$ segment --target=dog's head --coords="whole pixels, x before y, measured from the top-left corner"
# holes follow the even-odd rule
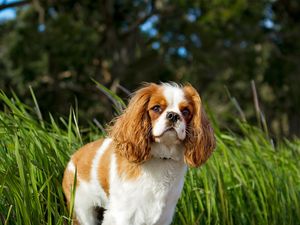
[[[150,149],[152,143],[160,143],[168,146],[181,144],[185,146],[184,154],[185,162],[190,166],[195,167],[199,166],[207,160],[215,146],[215,140],[212,128],[204,112],[198,92],[190,85],[181,86],[174,84],[163,83],[159,85],[150,83],[135,92],[127,108],[111,128],[110,135],[114,140],[118,153],[125,157],[131,162],[140,163],[150,159],[152,157]]]

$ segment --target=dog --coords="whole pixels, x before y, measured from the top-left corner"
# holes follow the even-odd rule
[[[74,203],[74,215],[76,223],[83,225],[93,225],[98,223],[95,207],[100,207],[105,209],[102,225],[170,225],[173,215],[184,184],[184,177],[188,167],[199,167],[208,159],[215,147],[215,139],[213,130],[202,106],[200,97],[197,91],[189,84],[182,86],[172,83],[164,83],[158,84],[148,83],[135,92],[127,107],[123,112],[108,129],[108,136],[86,145],[73,154],[65,170],[63,180],[63,190],[70,208],[71,195],[75,192]],[[76,173],[76,184],[74,181]]]

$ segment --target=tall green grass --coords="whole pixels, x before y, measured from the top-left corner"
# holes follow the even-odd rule
[[[197,170],[190,170],[186,179],[187,180],[184,191],[177,209],[176,223],[189,225],[196,224],[251,224],[255,225],[260,224],[299,224],[300,218],[300,165],[299,161],[300,157],[300,150],[299,141],[291,142],[287,140],[275,148],[262,131],[247,124],[239,123],[240,127],[244,135],[239,136],[217,132],[217,147],[216,151],[204,167]]]
[[[245,123],[238,122],[241,131],[239,135],[228,132],[221,132],[216,125],[217,148],[212,156],[205,165],[198,169],[189,170],[182,195],[178,204],[173,224],[184,224],[188,225],[201,224],[280,224],[299,224],[300,218],[300,162],[300,140],[291,141],[285,140],[275,146],[262,131]],[[65,204],[61,186],[63,171],[71,153],[84,143],[93,140],[104,134],[91,125],[87,130],[79,129],[76,113],[71,111],[68,119],[50,117],[50,122],[44,122],[37,104],[33,109],[25,105],[16,97],[9,99],[5,94],[1,92],[0,99],[4,106],[4,110],[0,111],[0,224],[16,224],[20,225],[39,224],[71,224],[70,216]]]

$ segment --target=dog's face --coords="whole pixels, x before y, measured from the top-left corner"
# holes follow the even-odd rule
[[[172,145],[183,144],[185,148],[184,157],[187,164],[191,166],[198,166],[205,162],[211,153],[215,146],[215,141],[213,131],[202,107],[200,97],[197,91],[191,85],[187,85],[182,87],[175,84],[163,84],[159,85],[151,83],[137,91],[129,103],[128,107],[115,123],[111,130],[111,135],[114,139],[116,143],[121,155],[125,156],[129,161],[136,162],[143,162],[151,158],[151,142],[159,143],[167,145]]]
[[[156,92],[151,95],[148,105],[147,110],[151,123],[151,133],[154,141],[160,143],[169,145],[174,144],[178,144],[184,141],[187,135],[187,128],[193,116],[194,108],[192,103],[187,93],[181,88],[177,86],[163,85],[156,90]]]

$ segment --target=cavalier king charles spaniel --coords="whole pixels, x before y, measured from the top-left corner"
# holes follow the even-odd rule
[[[73,154],[64,173],[63,188],[69,207],[74,204],[74,222],[83,225],[92,225],[100,223],[97,218],[96,208],[105,208],[102,225],[170,225],[176,205],[183,187],[185,174],[188,166],[197,167],[203,164],[211,154],[215,146],[215,140],[213,130],[206,116],[198,92],[190,85],[180,86],[173,83],[166,83],[158,84],[150,83],[135,92],[127,108],[115,121],[113,125],[109,128],[107,137],[85,145]]]

